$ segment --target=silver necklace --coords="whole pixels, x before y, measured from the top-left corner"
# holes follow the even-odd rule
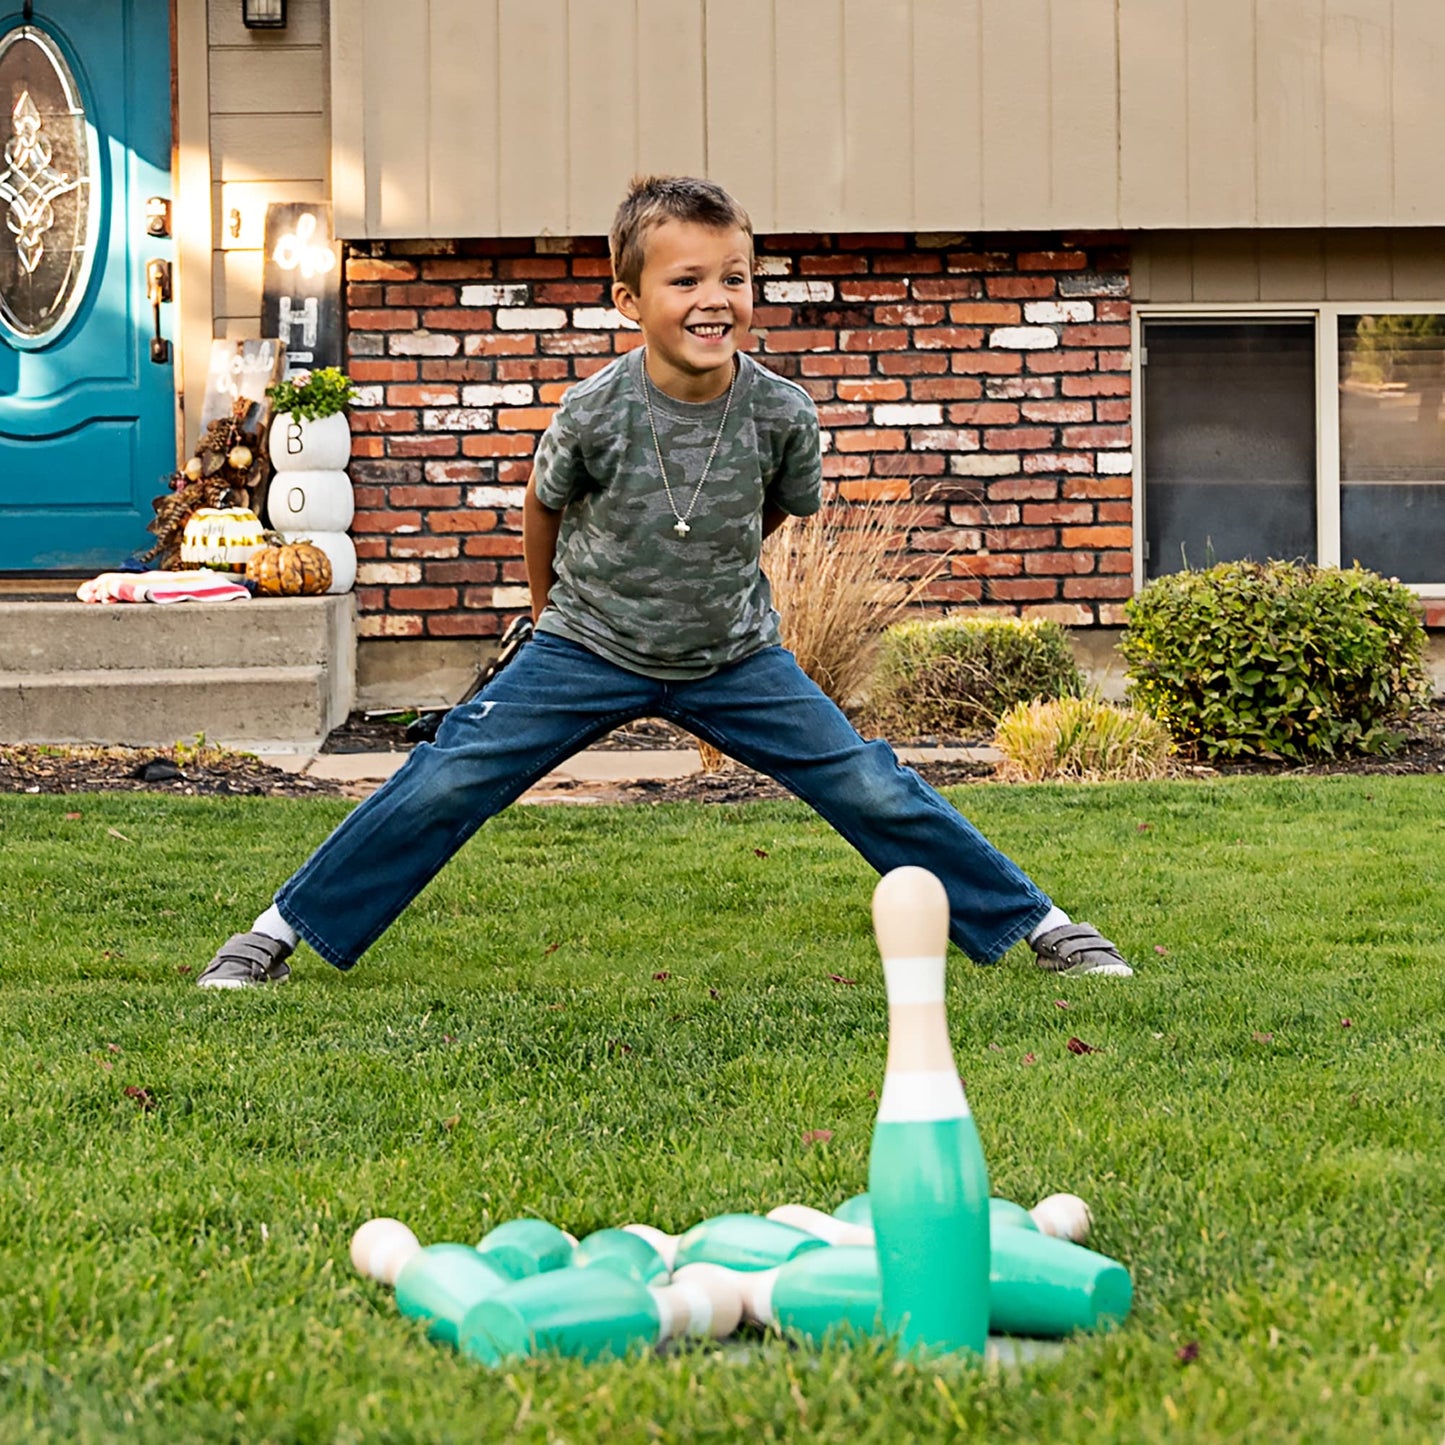
[[[661,450],[650,395],[653,386],[647,373],[645,353],[642,365],[644,384],[644,400],[658,465],[669,506],[676,520],[673,529],[679,537],[685,537],[690,531],[689,521],[696,506],[722,438],[728,416],[738,369],[735,359],[726,395],[725,405],[719,427],[701,475],[685,512],[679,512],[669,480]]]

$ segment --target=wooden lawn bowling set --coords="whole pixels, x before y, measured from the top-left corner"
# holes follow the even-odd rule
[[[677,1237],[642,1223],[601,1229],[580,1240],[541,1219],[517,1218],[490,1230],[477,1244],[437,1243],[424,1247],[405,1223],[389,1218],[370,1219],[351,1238],[351,1260],[360,1273],[392,1287],[401,1315],[426,1321],[427,1336],[489,1366],[551,1352],[590,1361],[683,1337],[726,1338],[743,1324],[783,1330],[814,1343],[833,1330],[886,1335],[917,1355],[982,1354],[989,1333],[1054,1338],[1116,1326],[1132,1307],[1132,1281],[1125,1266],[1082,1246],[1092,1222],[1085,1202],[1070,1194],[1053,1194],[1030,1210],[990,1195],[983,1152],[954,1062],[944,1006],[948,903],[939,879],[921,868],[905,867],[885,875],[874,892],[873,913],[889,1007],[888,1054],[870,1160],[869,1189],[831,1212],[786,1203],[766,1215],[726,1214],[703,1220]]]

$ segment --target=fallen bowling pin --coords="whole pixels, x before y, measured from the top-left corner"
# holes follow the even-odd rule
[[[768,1211],[767,1218],[804,1230],[831,1245],[870,1245],[874,1243],[874,1233],[870,1225],[848,1223],[822,1211],[800,1204],[786,1204]]]
[[[990,1237],[987,1166],[953,1056],[945,1007],[945,955],[948,941],[949,903],[942,883],[924,868],[901,867],[882,877],[873,894],[874,927],[883,964],[888,1006],[888,1045],[885,1076],[870,1154],[869,1190],[881,1277],[883,1326],[907,1347],[949,1352],[961,1349],[983,1354],[988,1334]]]
[[[870,1196],[865,1192],[846,1201],[828,1218],[863,1232],[867,1237],[837,1238],[829,1242],[858,1244],[873,1243],[871,1204]],[[1008,1226],[1037,1231],[1039,1227],[1027,1209],[1012,1201],[998,1197],[989,1197],[990,1231]],[[803,1215],[789,1214],[788,1219],[804,1229]],[[806,1207],[798,1206],[782,1206],[789,1211]],[[820,1237],[829,1238],[823,1230],[818,1229]]]
[[[559,1269],[570,1263],[577,1242],[575,1238],[545,1220],[533,1218],[517,1218],[498,1225],[484,1235],[476,1247],[515,1279]]]
[[[418,1250],[402,1266],[396,1278],[396,1303],[402,1316],[426,1321],[428,1339],[457,1347],[461,1320],[481,1299],[497,1294],[515,1281],[494,1262],[470,1245],[455,1243],[437,1243]]]
[[[390,1217],[378,1217],[367,1221],[353,1234],[350,1244],[350,1259],[357,1272],[385,1284],[394,1286],[400,1269],[410,1257],[422,1248],[417,1237],[404,1223]]]
[[[1078,1196],[1066,1193],[1055,1193],[1038,1202],[1030,1213],[1036,1227],[1044,1234],[1081,1244],[1090,1236],[1093,1220],[1088,1205]]]
[[[641,1238],[653,1247],[664,1261],[669,1271],[673,1268],[680,1236],[672,1235],[649,1225],[638,1223],[633,1223],[622,1226],[623,1231]]]
[[[611,1269],[648,1286],[666,1284],[670,1275],[669,1266],[656,1248],[637,1232],[622,1229],[608,1228],[590,1233],[578,1243],[573,1253],[572,1262],[575,1266]]]
[[[586,1360],[623,1355],[638,1345],[654,1346],[682,1336],[724,1337],[735,1329],[741,1316],[741,1295],[737,1286],[720,1278],[650,1288],[611,1270],[570,1266],[517,1281],[498,1293],[478,1302],[460,1325],[461,1352],[490,1366],[549,1352]]]
[[[741,1270],[759,1270],[778,1265],[800,1253],[826,1247],[826,1242],[814,1234],[774,1219],[752,1214],[730,1213],[707,1219],[687,1230],[679,1239],[674,1261],[674,1270],[696,1263],[711,1263]]]

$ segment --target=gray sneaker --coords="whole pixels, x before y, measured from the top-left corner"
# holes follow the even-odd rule
[[[1081,922],[1060,926],[1031,941],[1038,966],[1048,971],[1075,976],[1085,975],[1127,977],[1132,976],[1133,971],[1114,944],[1100,934],[1092,924]]]
[[[287,981],[291,971],[285,960],[292,950],[288,945],[258,932],[247,932],[232,936],[223,944],[197,981],[199,987],[234,989]]]

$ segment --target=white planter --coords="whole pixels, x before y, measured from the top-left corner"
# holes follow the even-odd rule
[[[351,525],[355,509],[353,488],[345,471],[277,471],[271,483],[267,498],[267,516],[271,527],[284,532],[346,532]]]
[[[287,542],[309,541],[326,555],[332,566],[332,582],[327,591],[328,595],[350,592],[355,584],[357,565],[357,558],[354,543],[347,533],[340,531],[309,531],[305,532],[282,532]]]
[[[296,419],[291,413],[280,413],[273,420],[269,435],[270,462],[277,473],[300,471],[343,471],[349,461],[351,450],[351,435],[349,423],[343,412],[313,421]]]

